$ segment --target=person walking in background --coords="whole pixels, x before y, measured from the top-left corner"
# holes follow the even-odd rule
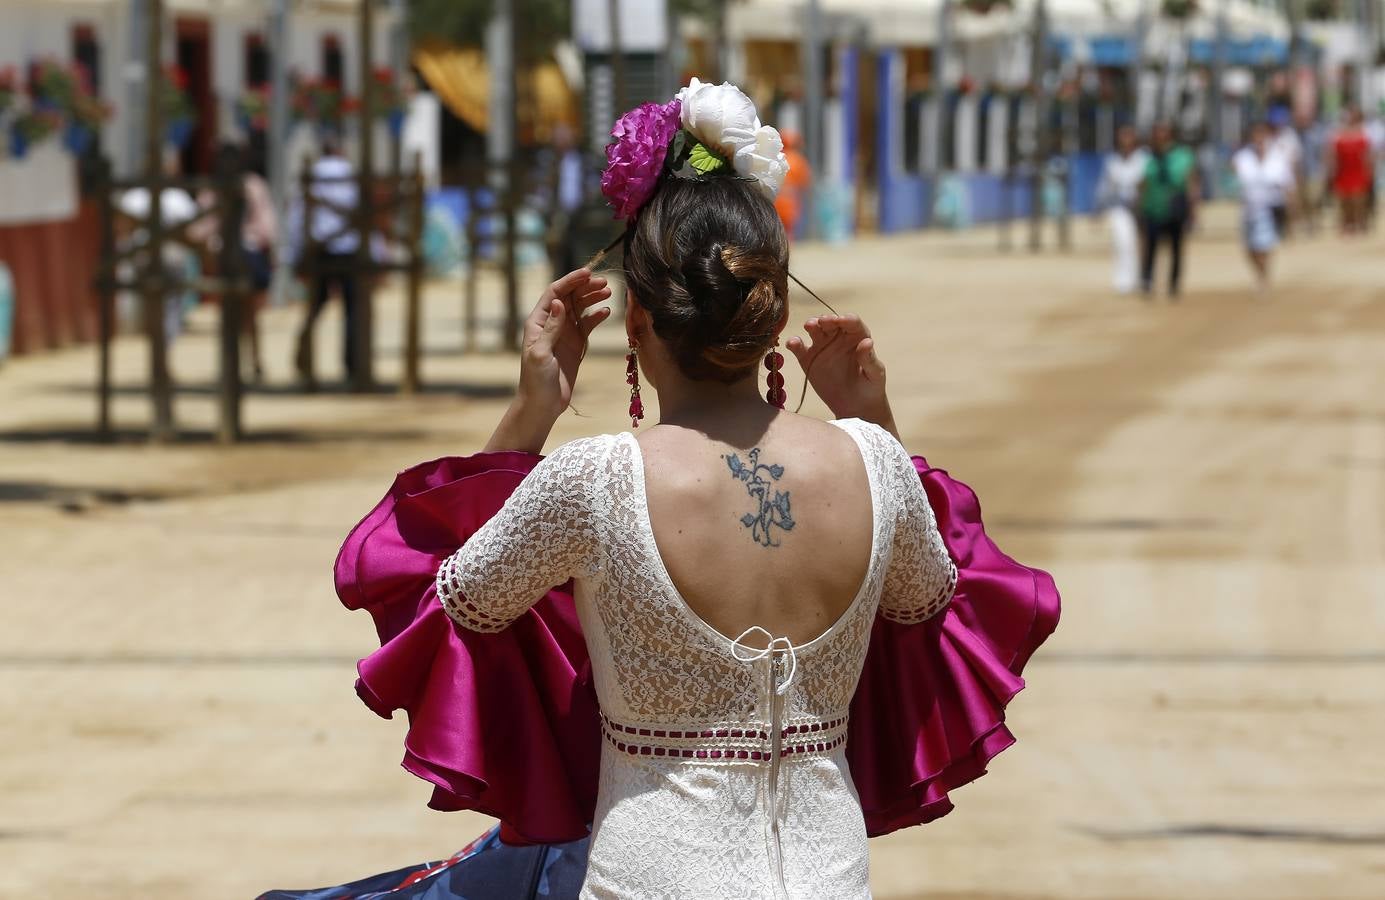
[[[267,293],[273,277],[273,253],[278,241],[279,226],[269,186],[262,173],[264,168],[262,158],[247,163],[245,147],[235,143],[225,143],[219,152],[231,156],[242,173],[243,210],[240,229],[244,268],[250,283],[250,290],[242,315],[242,336],[248,338],[254,380],[263,380],[263,373],[258,316],[267,301]],[[220,224],[215,211],[216,191],[205,188],[196,199],[202,210],[213,210],[198,223],[202,237],[210,250],[220,251]]]
[[[1113,288],[1120,294],[1133,293],[1140,281],[1140,233],[1135,211],[1148,161],[1147,151],[1140,147],[1136,129],[1129,124],[1120,126],[1116,134],[1116,149],[1105,160],[1098,191],[1099,202],[1105,213],[1111,237],[1114,255]]]
[[[355,372],[355,325],[358,297],[354,260],[360,245],[360,237],[352,222],[360,198],[353,164],[344,156],[338,135],[328,134],[322,138],[322,154],[311,166],[312,215],[308,225],[309,247],[298,247],[298,264],[312,273],[313,282],[310,286],[310,305],[298,336],[295,363],[299,376],[307,387],[315,385],[312,349],[313,329],[335,286],[341,292],[344,310],[343,348],[345,369],[349,379]],[[297,207],[296,212],[300,218],[304,211]],[[306,258],[307,254],[314,254],[310,263]]]
[[[1171,126],[1161,121],[1151,131],[1150,154],[1141,183],[1139,204],[1144,240],[1141,280],[1142,291],[1148,299],[1152,291],[1154,271],[1159,245],[1167,240],[1170,248],[1169,297],[1176,300],[1179,295],[1181,281],[1183,236],[1195,219],[1200,183],[1196,168],[1196,157],[1190,149],[1175,142]]]
[[[802,152],[802,140],[798,132],[786,128],[782,135],[785,156],[788,162],[789,169],[782,187],[774,202],[776,211],[790,239],[795,239],[804,204],[812,184],[812,173],[807,159]]]
[[[577,217],[586,196],[586,165],[572,129],[565,124],[559,124],[553,131],[552,192],[547,204],[550,212],[546,243],[554,274],[570,271],[578,267],[576,231]]]
[[[1367,230],[1373,230],[1377,215],[1382,171],[1385,167],[1385,120],[1380,113],[1367,118],[1363,126],[1369,145],[1372,176],[1368,188],[1366,219]]]
[[[1285,186],[1284,192],[1276,198],[1271,208],[1279,238],[1284,239],[1288,237],[1298,218],[1301,208],[1296,188],[1305,181],[1303,142],[1293,125],[1290,110],[1286,106],[1278,105],[1270,109],[1267,117],[1269,132],[1268,151],[1281,157],[1292,177],[1292,182]]]
[[[1307,233],[1312,236],[1319,230],[1322,208],[1326,201],[1327,189],[1325,181],[1327,149],[1331,139],[1331,130],[1326,123],[1308,114],[1298,114],[1295,123],[1302,138],[1303,155],[1301,178],[1298,191],[1298,213]]]
[[[198,247],[205,242],[209,233],[207,224],[192,221],[198,217],[199,207],[192,195],[184,188],[165,184],[159,192],[159,205],[162,229],[171,231],[191,222],[185,235],[186,241],[166,240],[161,244],[161,264],[167,289],[163,309],[164,338],[170,345],[182,331],[187,311],[197,304],[200,295],[188,287],[201,273]],[[136,223],[123,242],[125,246],[144,246],[150,240],[144,223],[151,211],[151,190],[140,186],[123,192],[117,202],[120,211]],[[180,158],[172,151],[164,153],[162,164],[165,177],[170,180],[178,180],[182,174]]]
[[[242,224],[242,241],[251,283],[251,290],[243,321],[243,333],[248,337],[255,381],[262,381],[264,376],[259,324],[259,315],[267,303],[268,293],[273,279],[274,263],[274,250],[278,245],[279,225],[269,184],[264,176],[264,164],[262,159],[257,159],[244,171],[243,182],[245,208]]]
[[[1242,235],[1245,248],[1255,274],[1259,293],[1263,296],[1269,289],[1270,256],[1282,237],[1274,206],[1293,191],[1295,181],[1288,156],[1272,146],[1272,129],[1268,123],[1256,123],[1251,129],[1248,143],[1233,156],[1233,166],[1240,188],[1242,207]]]
[[[1370,191],[1373,179],[1370,141],[1363,127],[1364,119],[1359,108],[1352,107],[1347,111],[1344,124],[1332,141],[1328,158],[1329,180],[1339,207],[1340,226],[1344,235],[1364,232]]]

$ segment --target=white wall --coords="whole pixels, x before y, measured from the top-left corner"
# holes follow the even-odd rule
[[[72,156],[62,147],[60,134],[31,149],[26,159],[15,159],[8,157],[8,146],[0,157],[0,224],[15,224],[68,219],[76,213],[78,199],[75,167]],[[71,60],[71,15],[65,7],[48,5],[16,7],[0,5],[0,67],[12,65],[21,70],[32,60],[48,56],[65,63]]]

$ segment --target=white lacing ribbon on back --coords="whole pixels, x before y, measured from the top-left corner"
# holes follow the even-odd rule
[[[790,639],[782,636],[776,637],[760,626],[750,626],[733,641],[732,655],[741,662],[753,662],[767,657],[771,659],[771,682],[775,696],[771,702],[771,744],[768,795],[770,813],[766,841],[776,879],[776,898],[789,898],[784,877],[783,856],[780,828],[783,812],[780,805],[780,770],[782,758],[783,716],[784,697],[794,680],[797,670],[796,649]],[[747,647],[743,642],[746,637],[756,632],[768,640],[764,649]],[[780,679],[777,664],[780,652],[789,658],[788,673]],[[741,650],[749,651],[747,655],[742,655]]]
[[[732,643],[732,655],[738,660],[744,662],[752,662],[771,656],[778,651],[785,652],[789,661],[789,669],[787,675],[780,681],[776,681],[775,693],[782,696],[786,693],[795,678],[797,670],[796,649],[788,637],[775,637],[767,630],[759,626],[751,626],[739,635]],[[759,633],[767,639],[767,645],[763,648],[753,648],[746,645],[743,639],[754,633]],[[741,655],[742,650],[749,651],[748,655]]]

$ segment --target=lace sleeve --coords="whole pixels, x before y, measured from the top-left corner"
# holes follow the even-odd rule
[[[604,454],[603,440],[589,437],[561,446],[534,468],[496,514],[439,567],[436,582],[438,597],[449,616],[466,628],[482,632],[498,632],[509,626],[554,586],[562,584],[579,573],[593,545],[593,520],[589,489]]]
[[[948,553],[917,471],[904,448],[891,438],[894,451],[889,465],[892,487],[896,491],[898,513],[889,565],[885,576],[880,607],[881,614],[890,621],[902,624],[914,624],[927,620],[946,608],[955,590],[957,578],[956,568]]]

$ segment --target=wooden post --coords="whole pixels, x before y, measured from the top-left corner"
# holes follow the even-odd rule
[[[220,311],[220,367],[218,440],[224,443],[237,442],[241,436],[241,403],[243,394],[240,367],[240,344],[243,310],[247,280],[245,252],[242,243],[241,229],[244,212],[242,173],[236,150],[225,148],[217,157],[216,204],[219,220],[221,246],[219,264],[222,285]]]
[[[487,135],[487,171],[488,181],[499,202],[504,233],[501,237],[506,301],[502,346],[511,350],[518,350],[520,317],[519,310],[517,261],[515,250],[515,205],[520,195],[516,182],[517,167],[515,158],[518,143],[516,109],[517,30],[515,26],[515,0],[494,0],[491,22],[487,30],[485,48],[491,81],[490,100],[491,115]]]
[[[172,389],[167,360],[167,334],[165,328],[165,307],[168,301],[167,293],[172,287],[163,259],[164,235],[162,216],[164,122],[160,102],[165,75],[162,64],[163,24],[163,0],[149,0],[147,26],[146,63],[148,70],[147,84],[145,169],[149,198],[148,216],[144,226],[146,234],[144,268],[142,272],[144,319],[150,354],[150,386],[152,405],[151,437],[157,441],[170,440],[174,435]]]
[[[314,160],[312,156],[306,156],[300,171],[300,196],[303,207],[299,248],[299,271],[304,275],[308,290],[307,308],[297,341],[295,363],[306,390],[314,391],[316,383],[315,352],[313,337],[313,307],[319,286],[318,280],[322,277],[319,249],[314,242],[312,224],[315,214],[316,200],[313,189],[313,174]]]
[[[421,154],[415,151],[412,171],[408,177],[406,239],[409,256],[409,267],[407,273],[407,286],[403,377],[401,381],[401,392],[408,394],[418,393],[420,387],[420,367],[421,293],[423,270],[423,197],[424,191]],[[401,176],[396,188],[403,192],[405,183]]]
[[[1049,57],[1047,45],[1049,38],[1048,14],[1046,0],[1037,0],[1034,9],[1032,48],[1030,68],[1032,83],[1035,89],[1035,124],[1032,149],[1030,194],[1031,198],[1029,248],[1033,253],[1042,250],[1042,229],[1045,176],[1051,150],[1047,78]]]
[[[100,225],[100,260],[95,288],[98,308],[98,435],[103,441],[112,437],[111,406],[112,393],[111,376],[111,346],[114,330],[115,264],[115,224],[112,197],[112,167],[108,157],[103,154],[98,157],[95,181]]]
[[[352,329],[352,372],[350,376],[350,389],[360,394],[370,391],[373,385],[373,280],[375,272],[371,237],[374,230],[374,140],[375,81],[373,73],[374,43],[374,0],[360,0],[358,21],[359,29],[358,45],[361,92],[358,120],[359,156],[357,219],[358,242],[355,271],[348,276],[354,280],[356,308],[350,322]]]
[[[505,163],[506,175],[504,185],[503,209],[504,235],[504,268],[506,299],[503,345],[507,350],[515,351],[519,350],[521,323],[518,294],[518,260],[516,250],[516,208],[520,194],[517,183],[518,167],[513,153]]]
[[[478,249],[478,230],[475,225],[478,214],[477,198],[480,191],[471,190],[468,207],[466,265],[463,323],[464,333],[463,350],[469,354],[477,349],[477,304],[478,282],[478,263],[480,256]]]

